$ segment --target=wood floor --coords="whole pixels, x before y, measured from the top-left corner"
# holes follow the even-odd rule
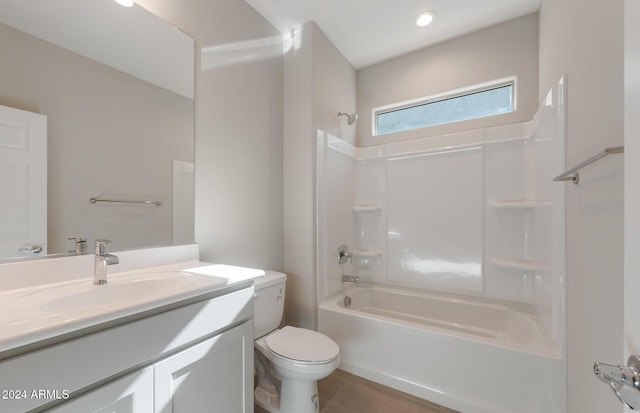
[[[458,413],[454,411],[438,405],[389,388],[337,369],[332,375],[318,382],[318,390],[320,402],[320,413]],[[257,405],[254,412],[258,413],[267,413]]]

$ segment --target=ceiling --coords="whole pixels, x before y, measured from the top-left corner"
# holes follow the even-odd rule
[[[0,23],[4,24],[146,81],[184,96],[190,99],[194,98],[194,74],[193,39],[181,32],[140,6],[125,8],[111,1],[61,0],[21,0],[19,1],[0,1]]]
[[[468,33],[522,16],[534,12],[538,9],[540,0],[245,0],[272,24],[283,33],[288,33],[293,29],[309,21],[314,21],[353,66],[358,69]],[[415,26],[415,19],[418,13],[432,9],[437,15],[433,23],[426,27]]]

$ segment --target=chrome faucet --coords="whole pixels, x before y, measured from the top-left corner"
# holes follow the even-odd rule
[[[94,285],[103,285],[107,283],[107,266],[110,265],[119,264],[118,256],[107,253],[107,244],[112,241],[104,239],[95,240],[95,253],[94,276]]]
[[[342,278],[342,282],[351,282],[357,284],[359,283],[359,276],[355,276],[345,275],[343,273]]]

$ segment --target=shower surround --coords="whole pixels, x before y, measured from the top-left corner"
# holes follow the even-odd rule
[[[565,169],[565,109],[564,78],[548,95],[532,122],[362,148],[358,148],[318,130],[317,139],[317,202],[319,330],[339,342],[345,370],[468,413],[537,412],[564,412],[564,367],[565,185],[551,182],[553,177]],[[352,263],[337,264],[337,246],[347,244],[351,253]],[[487,308],[506,308],[500,322],[492,323]],[[342,282],[342,274],[359,277],[357,288]],[[529,319],[525,332],[512,320]],[[534,345],[509,337],[533,337]],[[411,301],[411,305],[395,305],[403,301]],[[344,305],[348,295],[352,306]]]

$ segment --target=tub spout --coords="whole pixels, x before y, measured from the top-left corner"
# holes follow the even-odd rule
[[[355,276],[345,275],[343,273],[342,278],[342,282],[351,282],[357,284],[359,283],[359,276]]]

